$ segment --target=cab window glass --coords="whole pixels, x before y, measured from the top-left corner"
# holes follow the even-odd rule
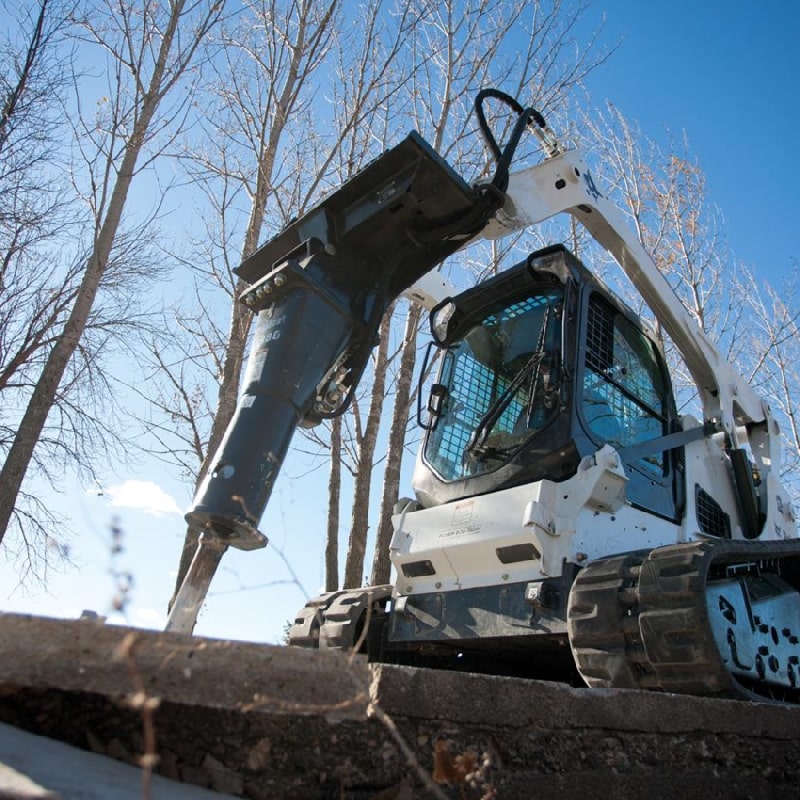
[[[658,355],[653,343],[634,325],[601,296],[594,294],[590,300],[589,308],[581,408],[584,420],[594,438],[620,448],[660,437],[666,433],[667,410],[665,406],[667,393]],[[650,472],[663,473],[665,466],[664,452],[658,452],[641,459],[638,463]]]

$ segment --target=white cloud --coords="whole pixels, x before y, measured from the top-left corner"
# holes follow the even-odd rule
[[[163,611],[159,611],[155,609],[142,607],[133,607],[131,614],[131,621],[134,626],[138,627],[159,629],[163,628],[166,623],[166,615]]]
[[[154,515],[169,514],[183,514],[174,498],[154,482],[129,479],[119,485],[107,488],[104,493],[111,497],[111,506],[135,509]]]

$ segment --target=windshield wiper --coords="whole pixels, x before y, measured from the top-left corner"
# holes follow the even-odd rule
[[[466,446],[463,457],[465,461],[475,454],[481,456],[490,451],[495,452],[493,448],[486,448],[486,439],[507,408],[513,397],[525,381],[527,377],[533,374],[531,382],[531,398],[527,406],[532,409],[533,397],[538,379],[538,371],[545,354],[545,337],[549,322],[550,310],[548,306],[543,317],[542,326],[536,348],[528,360],[508,385],[494,400],[479,421]],[[501,453],[507,450],[501,449],[496,452]]]

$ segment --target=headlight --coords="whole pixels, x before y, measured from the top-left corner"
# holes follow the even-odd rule
[[[430,317],[430,321],[431,333],[434,340],[440,346],[446,344],[449,323],[456,310],[456,306],[453,301],[447,300],[432,310]]]

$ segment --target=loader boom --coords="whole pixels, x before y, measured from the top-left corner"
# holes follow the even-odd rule
[[[562,212],[569,213],[585,227],[599,244],[608,250],[671,338],[684,360],[697,387],[706,423],[716,425],[724,434],[734,488],[747,539],[760,535],[767,514],[765,497],[778,498],[778,505],[790,504],[779,492],[780,483],[777,470],[781,457],[779,430],[767,404],[729,361],[724,357],[683,305],[616,206],[600,193],[579,149],[553,154],[543,162],[511,176],[504,205],[482,231],[482,237],[493,239],[540,223]],[[760,495],[754,479],[754,467],[765,488]]]
[[[768,411],[761,399],[733,366],[727,361],[678,299],[671,287],[616,206],[599,192],[580,150],[574,149],[556,155],[535,166],[511,175],[505,204],[487,224],[481,234],[483,238],[496,239],[538,224],[562,212],[569,213],[589,231],[595,240],[609,251],[668,333],[683,357],[700,392],[706,419],[719,419],[725,431],[733,437],[736,427],[765,421]]]

